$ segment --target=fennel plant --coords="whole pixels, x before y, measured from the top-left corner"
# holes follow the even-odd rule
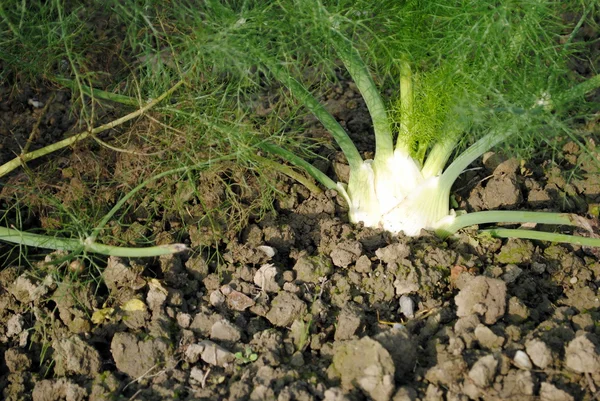
[[[579,22],[570,26],[561,20],[562,3],[551,1],[501,1],[476,5],[469,1],[415,2],[385,3],[390,9],[371,7],[363,2],[352,5],[338,3],[328,7],[325,1],[280,2],[284,22],[296,27],[295,32],[309,32],[301,38],[328,47],[343,64],[362,96],[371,116],[376,143],[375,155],[372,160],[364,160],[347,133],[287,65],[270,52],[257,40],[248,49],[273,77],[282,83],[297,100],[308,108],[331,134],[345,155],[351,170],[348,183],[335,183],[326,175],[274,144],[262,144],[263,148],[304,169],[325,187],[338,191],[348,203],[350,221],[412,236],[420,235],[422,229],[434,231],[443,238],[466,226],[488,223],[536,223],[577,226],[590,229],[585,218],[570,214],[524,211],[486,211],[470,213],[457,213],[448,205],[452,186],[461,173],[474,161],[492,148],[503,143],[535,146],[557,134],[573,136],[568,120],[574,112],[586,110],[585,95],[600,87],[600,75],[577,77],[568,69],[569,61],[577,56],[577,47],[573,42],[579,28],[597,6],[592,1],[578,6]],[[361,34],[372,39],[365,51],[374,60],[380,62],[391,55],[388,72],[397,75],[396,86],[400,95],[386,106],[368,67],[352,39]],[[600,240],[548,233],[504,229],[489,231],[495,235],[548,240],[598,246]],[[371,15],[371,27],[381,13],[385,13],[389,27],[364,29]],[[379,40],[386,55],[378,59],[373,53]],[[277,43],[296,43],[298,39],[280,38]]]

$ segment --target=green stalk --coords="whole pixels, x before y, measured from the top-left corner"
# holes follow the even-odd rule
[[[439,142],[436,142],[432,147],[429,153],[421,171],[425,179],[439,175],[443,172],[444,168],[457,144],[459,139],[459,136],[455,134],[450,134]]]
[[[188,248],[183,244],[173,244],[148,247],[124,247],[107,245],[96,243],[89,239],[74,239],[53,237],[44,235],[29,233],[14,229],[4,227],[0,227],[0,240],[21,245],[30,246],[46,249],[96,253],[109,256],[128,257],[151,257],[182,252]]]
[[[400,125],[398,137],[396,145],[396,149],[410,155],[408,140],[410,137],[410,132],[409,128],[410,124],[410,120],[413,110],[414,96],[412,86],[412,72],[409,64],[405,60],[401,61],[400,74],[400,119],[399,123]]]
[[[379,160],[386,161],[391,159],[394,150],[392,132],[384,103],[366,65],[355,48],[349,40],[339,32],[335,30],[336,36],[340,40],[332,40],[333,47],[348,71],[362,96],[367,106],[372,120],[376,141],[375,160]]]
[[[545,241],[557,243],[568,243],[583,246],[596,247],[600,247],[600,238],[595,238],[583,237],[571,235],[527,230],[519,229],[500,229],[491,229],[483,230],[481,231],[490,233],[492,236],[502,238],[516,238]]]
[[[136,193],[150,183],[171,174],[182,173],[195,169],[201,168],[206,164],[224,161],[234,159],[237,155],[231,155],[211,160],[206,163],[172,169],[156,175],[146,180],[134,188],[116,203],[110,211],[106,214],[88,237],[84,240],[54,237],[29,233],[0,226],[0,240],[28,246],[33,246],[46,249],[77,251],[85,251],[112,256],[131,257],[148,257],[176,253],[187,249],[185,245],[181,244],[173,244],[150,247],[136,248],[104,245],[95,242],[98,235],[118,210]]]
[[[466,150],[451,163],[441,176],[441,184],[451,187],[458,177],[471,163],[490,149],[516,133],[516,131],[512,131],[499,134],[494,132],[489,133],[477,141]],[[579,84],[562,94],[558,99],[558,101],[554,106],[566,103],[574,100],[585,95],[591,91],[600,87],[600,74],[599,74]],[[427,166],[427,173],[430,174],[438,168],[438,164],[441,160],[437,161],[430,156],[425,164],[431,159],[431,166]],[[450,144],[446,147],[442,144],[438,152],[445,156],[445,152],[452,153],[449,148]]]
[[[585,221],[581,217],[574,214],[564,213],[537,212],[523,211],[482,211],[478,212],[468,213],[457,216],[449,223],[441,226],[436,229],[436,234],[442,238],[445,238],[463,228],[475,225],[490,223],[530,223],[560,225],[586,227]]]
[[[299,82],[295,79],[286,71],[274,62],[266,61],[265,63],[273,75],[288,88],[294,97],[295,97],[311,111],[323,125],[333,136],[343,152],[349,164],[351,170],[356,170],[362,165],[363,161],[356,147],[348,135],[338,122],[312,94]]]
[[[448,186],[448,191],[461,173],[475,160],[481,156],[491,148],[500,143],[517,132],[513,131],[509,131],[504,133],[491,132],[477,141],[457,157],[448,167],[444,172],[441,177],[440,183],[445,186]]]

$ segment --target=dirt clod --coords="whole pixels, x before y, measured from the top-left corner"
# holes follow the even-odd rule
[[[598,338],[594,335],[589,333],[577,337],[568,343],[565,349],[566,366],[575,371],[581,373],[592,373],[600,371],[600,350]]]
[[[502,347],[505,341],[505,339],[501,336],[496,335],[491,329],[484,325],[480,324],[475,328],[474,333],[475,337],[480,345],[485,348],[490,350],[503,348]]]
[[[396,379],[399,383],[405,381],[406,375],[414,369],[417,359],[417,340],[403,327],[393,328],[374,335],[373,339],[380,343],[389,353],[394,363]]]
[[[54,284],[51,276],[46,276],[46,279],[41,282],[25,274],[18,277],[13,284],[9,287],[9,291],[19,302],[26,303],[36,301],[45,295],[50,291],[50,287]]]
[[[534,339],[529,341],[525,344],[527,353],[533,363],[539,368],[544,369],[552,364],[553,359],[552,352],[548,346],[542,341],[538,339]]]
[[[108,259],[108,263],[103,273],[104,282],[111,291],[123,293],[124,292],[130,293],[131,290],[135,290],[143,287],[146,283],[140,275],[141,271],[131,266],[119,258],[115,257],[111,257]]]
[[[469,281],[461,290],[455,298],[455,302],[457,306],[457,316],[462,317],[474,314],[481,316],[486,324],[493,324],[504,315],[506,307],[506,285],[503,281],[482,276],[478,276]]]
[[[169,363],[169,359],[172,354],[172,349],[167,342],[162,339],[152,339],[140,340],[133,334],[124,332],[120,332],[115,334],[111,343],[111,353],[118,370],[128,375],[132,378],[136,379],[148,374],[155,369],[160,371],[159,367]]]
[[[271,292],[278,292],[281,288],[277,280],[277,278],[280,274],[278,269],[272,264],[263,264],[260,268],[256,273],[253,280],[256,285],[264,291]]]
[[[346,241],[339,244],[335,249],[331,251],[330,256],[332,260],[333,265],[341,268],[345,268],[356,261],[361,256],[362,252],[362,244],[358,241]]]
[[[364,317],[362,312],[356,304],[350,302],[339,312],[334,338],[337,341],[350,339],[357,334],[359,334],[359,330],[363,324]]]
[[[185,352],[186,359],[192,363],[196,363],[199,359],[211,365],[222,367],[226,366],[235,360],[235,355],[226,349],[209,340],[205,340],[198,343],[192,344],[188,346]]]
[[[269,311],[265,317],[274,325],[282,327],[289,327],[293,322],[295,320],[303,316],[307,310],[306,304],[294,294],[287,292],[280,292],[273,300]]]
[[[211,332],[210,336],[211,340],[235,342],[240,340],[242,333],[240,329],[228,321],[226,320],[220,320],[215,322],[211,328]]]
[[[79,336],[73,336],[55,342],[53,346],[55,351],[54,358],[56,363],[55,372],[59,375],[75,375],[94,376],[100,370],[101,364],[100,356],[96,349],[82,340]]]
[[[13,373],[28,370],[31,366],[32,362],[30,356],[24,352],[15,348],[7,350],[4,356],[5,363],[8,371]]]
[[[232,290],[227,292],[226,297],[226,302],[228,307],[233,310],[238,311],[243,311],[255,305],[255,302],[251,298],[239,291]]]
[[[368,337],[363,337],[362,339],[343,342],[336,346],[332,365],[330,369],[331,373],[341,379],[342,388],[347,390],[352,389],[356,385],[368,396],[376,401],[389,401],[395,389],[394,381],[395,369],[393,361],[387,350],[378,342]]]
[[[341,388],[337,387],[332,387],[328,389],[327,389],[324,394],[324,400],[322,401],[350,401],[350,398],[346,396]]]
[[[61,378],[56,380],[42,380],[36,383],[32,395],[33,401],[60,401],[64,400],[69,401],[85,401],[88,395],[86,389],[68,379]]]
[[[382,248],[381,248],[376,251],[376,255],[378,259],[387,264],[395,263],[399,263],[410,255],[410,248],[407,244],[403,243],[395,243]]]
[[[540,394],[540,401],[574,401],[574,397],[563,390],[558,388],[552,384],[547,382],[541,383]]]
[[[293,268],[297,275],[297,280],[310,283],[318,283],[320,279],[329,275],[333,270],[332,264],[330,258],[318,257],[308,257],[304,255],[298,259]]]
[[[470,370],[468,374],[469,379],[476,385],[481,388],[488,387],[495,377],[498,364],[498,360],[492,355],[486,355],[477,360],[477,361]]]
[[[9,319],[7,323],[6,336],[11,337],[18,335],[23,331],[25,323],[24,319],[22,314],[15,314]]]
[[[536,380],[530,371],[520,370],[513,370],[515,369],[509,371],[507,375],[503,378],[502,388],[499,395],[504,399],[510,399],[529,398],[534,395],[536,384]]]

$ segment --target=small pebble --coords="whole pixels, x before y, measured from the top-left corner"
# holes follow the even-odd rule
[[[516,366],[522,369],[529,370],[533,368],[532,364],[528,356],[524,351],[518,350],[515,354],[514,358],[514,362]]]
[[[198,367],[194,366],[191,370],[190,375],[190,379],[197,382],[197,383],[201,383],[205,380],[205,376],[204,372],[200,369]]]
[[[272,258],[275,254],[276,253],[274,248],[269,246],[263,245],[259,246],[258,245],[257,249],[263,252],[268,258]]]
[[[37,100],[33,99],[28,99],[28,104],[35,108],[40,108],[44,107],[44,103],[41,102]]]
[[[577,283],[578,281],[577,277],[572,277],[569,282],[571,283],[569,284],[573,284],[573,285]]]
[[[516,265],[514,264],[509,264],[505,266],[505,270],[504,274],[502,274],[501,278],[507,283],[514,283],[521,274],[523,270]]]
[[[408,318],[412,318],[414,317],[414,313],[415,305],[413,300],[409,297],[405,295],[401,296],[399,301],[400,307],[400,311],[404,316]]]
[[[219,290],[215,290],[210,294],[209,298],[210,304],[216,307],[223,305],[225,303],[226,299],[222,292]]]
[[[177,313],[176,318],[177,323],[180,327],[184,328],[188,328],[190,326],[192,319],[191,315],[186,313]]]
[[[531,265],[531,268],[535,273],[540,274],[544,273],[544,272],[546,269],[546,264],[537,262],[533,262]]]

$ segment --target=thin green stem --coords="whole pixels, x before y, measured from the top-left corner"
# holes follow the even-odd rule
[[[316,180],[328,189],[337,189],[337,184],[325,174],[304,160],[293,153],[274,144],[266,142],[258,142],[253,145],[267,152],[278,156],[298,167],[302,168]],[[320,189],[301,175],[283,165],[256,155],[252,157],[263,162],[296,180],[307,187],[312,192],[319,193]],[[201,123],[210,128],[229,136],[236,134],[235,129],[230,126],[216,122],[204,116],[198,115],[192,116]],[[259,137],[259,134],[254,132],[248,132],[248,136]]]
[[[588,5],[585,9],[581,15],[579,20],[569,35],[566,41],[564,42],[563,49],[565,51],[569,48],[577,34],[580,30],[583,25],[588,18],[588,15],[590,11],[591,7]]]
[[[258,146],[262,149],[268,152],[279,156],[285,160],[303,169],[326,188],[335,190],[339,189],[336,183],[324,173],[303,159],[299,157],[292,152],[271,143],[263,142]]]
[[[163,255],[179,253],[188,249],[186,245],[177,243],[171,244],[140,248],[132,247],[127,247],[111,246],[93,242],[86,244],[85,251],[90,252],[111,256],[124,257],[128,257],[132,258],[137,257],[151,257]]]
[[[516,133],[516,131],[509,131],[499,134],[493,131],[477,141],[451,163],[442,175],[442,184],[451,186],[461,173],[475,160],[494,146],[500,143]],[[600,87],[600,73],[584,82],[579,84],[561,95],[558,100],[558,104],[566,103],[583,96],[593,90]]]
[[[475,225],[491,223],[529,223],[576,226],[585,227],[585,223],[583,219],[577,215],[565,213],[535,212],[527,211],[483,211],[479,212],[467,213],[455,217],[452,221],[437,228],[436,232],[440,237],[444,238],[463,228]]]
[[[505,238],[516,238],[545,241],[557,243],[568,243],[583,246],[596,247],[600,247],[600,238],[593,238],[562,234],[537,231],[533,231],[521,229],[488,229],[481,231],[489,233],[494,237]]]
[[[357,170],[362,164],[363,160],[354,144],[348,135],[338,122],[312,94],[299,82],[280,66],[273,62],[265,62],[270,72],[289,89],[291,93],[315,115],[327,130],[331,133],[343,152],[349,164],[351,170]]]
[[[75,56],[72,51],[71,47],[71,43],[68,39],[71,32],[67,32],[66,25],[63,16],[62,2],[58,0],[54,0],[55,6],[58,13],[58,18],[60,23],[61,39],[71,70],[75,78],[75,86],[78,90],[80,94],[84,92],[82,86],[82,78],[75,60]],[[86,103],[84,102],[82,97],[81,102],[82,107],[80,112],[82,117],[83,117],[88,115]],[[92,107],[92,113],[89,121],[86,122],[88,126],[88,131],[92,130],[91,121],[93,118],[93,105]]]
[[[188,249],[184,244],[173,244],[148,247],[125,247],[106,245],[94,242],[89,239],[74,239],[54,237],[44,235],[29,233],[18,230],[5,227],[0,227],[0,240],[12,243],[46,249],[72,251],[77,253],[82,252],[88,252],[111,256],[126,257],[151,257],[177,253]]]
[[[303,175],[294,170],[290,167],[277,162],[258,155],[251,156],[263,165],[284,174],[303,185],[313,193],[315,194],[322,193],[322,190],[313,182],[309,179]]]
[[[88,137],[93,133],[89,132],[83,132],[42,148],[19,156],[0,166],[0,177],[4,176],[29,161],[33,160],[69,146]],[[101,128],[106,126],[102,126]]]
[[[85,94],[89,96],[111,101],[126,105],[136,106],[140,106],[140,100],[124,95],[109,92],[98,89],[81,84],[77,86],[77,83],[72,80],[59,77],[54,77],[52,79],[65,86],[72,90],[79,89]]]

